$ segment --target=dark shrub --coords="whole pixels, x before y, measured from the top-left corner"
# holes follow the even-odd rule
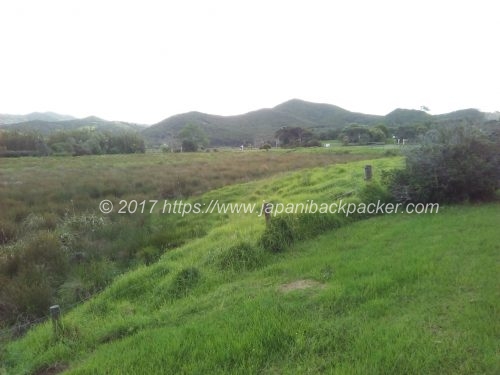
[[[359,193],[359,197],[361,201],[366,204],[371,203],[376,203],[379,201],[382,203],[388,203],[394,200],[391,194],[386,187],[374,181],[371,181],[366,183]]]
[[[182,142],[182,151],[185,152],[196,152],[198,149],[198,145],[194,142],[190,140],[185,140],[183,141]]]
[[[269,144],[267,143],[263,145],[259,148],[267,151],[271,149],[273,147]]]
[[[408,149],[405,169],[386,173],[384,179],[394,197],[400,201],[449,203],[468,200],[475,201],[493,199],[500,180],[500,144],[489,139],[475,128],[463,126],[436,128],[428,132],[418,146]]]
[[[143,264],[149,265],[157,261],[163,252],[158,247],[152,246],[147,246],[143,248],[136,254],[136,256]]]
[[[16,226],[12,223],[8,221],[0,221],[0,245],[5,244],[15,239],[16,237]]]
[[[304,147],[322,147],[322,143],[318,140],[308,140],[304,145]]]

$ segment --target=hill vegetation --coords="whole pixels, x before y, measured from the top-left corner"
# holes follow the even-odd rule
[[[143,134],[150,143],[168,142],[188,123],[196,124],[204,130],[213,145],[229,145],[233,146],[248,143],[259,146],[265,143],[274,143],[274,133],[284,126],[293,127],[300,127],[318,133],[328,130],[339,130],[350,123],[357,122],[368,124],[374,124],[380,116],[365,115],[348,111],[334,105],[310,103],[295,99],[269,109],[263,109],[236,116],[216,116],[195,112],[173,116],[144,130]]]
[[[282,128],[300,128],[310,133],[315,141],[337,139],[343,141],[347,128],[355,126],[364,128],[370,139],[379,139],[368,132],[374,127],[384,129],[390,140],[393,136],[399,139],[415,140],[430,128],[459,123],[491,126],[498,123],[498,116],[488,115],[474,109],[467,109],[440,115],[431,115],[421,110],[397,109],[384,116],[374,115],[352,112],[334,105],[308,102],[297,99],[293,99],[271,108],[266,108],[235,116],[221,116],[195,112],[175,115],[149,127],[118,121],[108,121],[93,117],[81,119],[67,119],[66,117],[53,114],[34,114],[23,117],[10,116],[9,125],[0,125],[0,129],[25,133],[33,133],[45,137],[59,131],[91,130],[109,133],[124,132],[136,132],[141,134],[148,146],[153,147],[163,146],[171,150],[179,149],[183,141],[182,132],[186,126],[196,126],[206,135],[209,147],[250,145],[259,148],[265,144],[275,145],[277,139],[276,135]],[[29,120],[22,122],[10,123],[16,118]]]
[[[29,131],[0,131],[0,157],[34,156],[65,155],[79,156],[84,155],[145,153],[145,147],[144,139],[136,132],[111,132],[97,131],[91,128],[85,128],[76,130],[54,132],[44,138],[40,133]]]
[[[114,133],[117,132],[138,132],[144,129],[144,126],[136,124],[118,121],[107,121],[94,116],[93,116],[81,119],[73,119],[58,120],[38,119],[4,125],[0,127],[0,130],[8,130],[24,132],[33,132],[44,136],[48,136],[55,132],[60,131],[87,130],[102,131]]]
[[[479,125],[484,123],[486,119],[485,114],[475,109],[462,110],[442,115],[432,115],[420,110],[397,109],[385,116],[371,115],[351,112],[335,105],[315,103],[294,99],[271,108],[263,109],[236,116],[218,116],[195,112],[173,116],[147,128],[142,133],[150,145],[167,144],[174,142],[182,128],[188,124],[197,125],[207,134],[211,146],[238,146],[242,144],[251,144],[258,147],[266,143],[274,145],[276,138],[275,134],[283,127],[295,128],[299,127],[314,134],[317,139],[329,140],[338,138],[342,130],[353,125],[367,128],[384,126],[389,132],[391,137],[410,139],[414,140],[432,127],[444,124],[458,123],[462,122]]]

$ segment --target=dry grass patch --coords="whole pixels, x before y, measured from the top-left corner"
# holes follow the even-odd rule
[[[278,289],[279,291],[283,293],[287,293],[296,290],[302,290],[310,288],[325,288],[324,284],[321,283],[311,279],[301,279],[285,284],[281,285]]]

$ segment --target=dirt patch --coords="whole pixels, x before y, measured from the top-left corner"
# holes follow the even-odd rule
[[[318,288],[322,288],[325,286],[322,284],[314,280],[308,279],[300,279],[302,280],[298,280],[285,284],[281,285],[278,289],[280,291],[284,293],[286,293],[295,290],[301,290],[315,287]]]
[[[55,364],[50,366],[39,370],[34,374],[37,375],[53,375],[58,374],[68,369],[70,367],[66,364],[62,363],[57,363]]]

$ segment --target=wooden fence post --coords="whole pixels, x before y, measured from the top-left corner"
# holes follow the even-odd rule
[[[270,204],[266,202],[265,201],[262,208],[265,216],[266,224],[266,225],[270,225],[269,224],[271,217],[271,212]]]
[[[61,319],[61,315],[60,306],[58,305],[54,305],[50,307],[50,314],[53,325],[54,335],[57,337],[62,330]]]
[[[370,165],[366,165],[364,169],[365,171],[365,180],[369,181],[370,180],[372,179],[372,166]]]

